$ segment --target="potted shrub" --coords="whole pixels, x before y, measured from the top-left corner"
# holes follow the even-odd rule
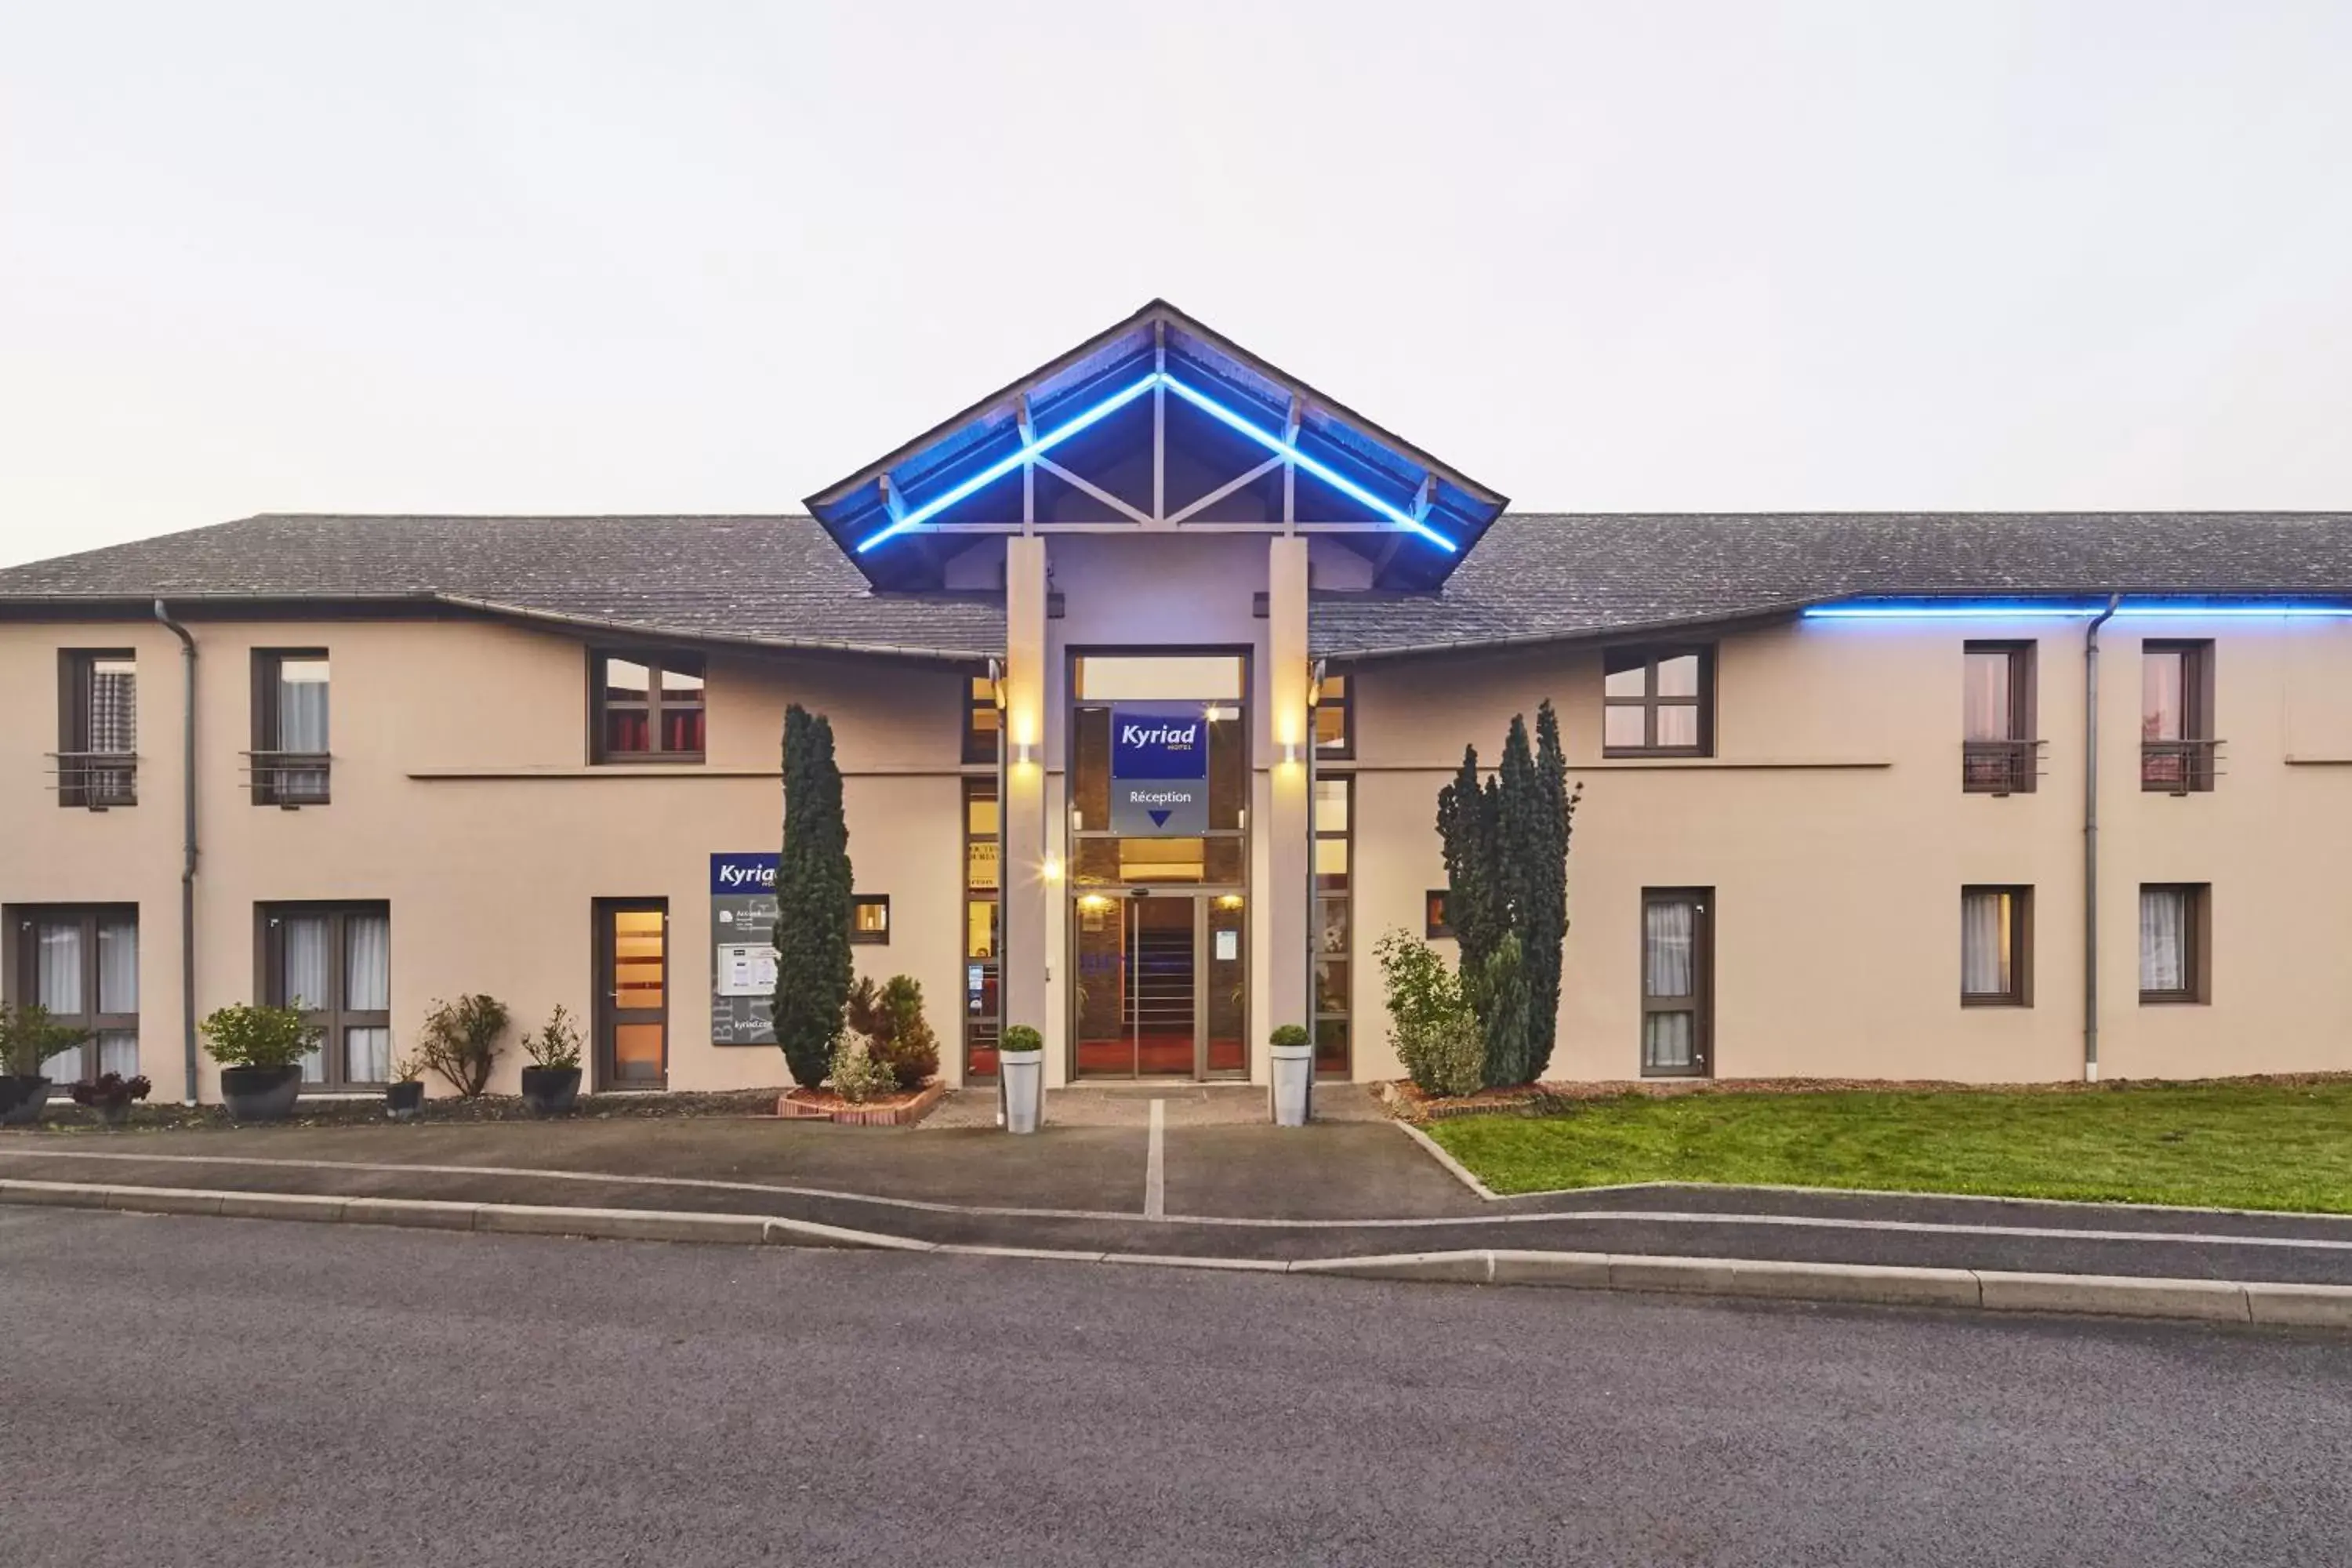
[[[0,1079],[0,1125],[29,1125],[38,1121],[47,1101],[52,1080],[41,1070],[49,1059],[81,1044],[88,1037],[86,1032],[56,1023],[45,1007],[37,1004],[21,1004],[12,1009],[0,1009],[0,1066],[8,1075]]]
[[[385,1094],[386,1112],[390,1120],[403,1122],[415,1120],[422,1105],[425,1087],[421,1079],[423,1064],[416,1057],[409,1056],[400,1059],[394,1067],[394,1079],[387,1087]]]
[[[1044,1053],[1042,1037],[1035,1028],[1022,1024],[1006,1026],[1000,1041],[999,1061],[1005,1130],[1017,1133],[1034,1133],[1041,1122]]]
[[[417,1037],[417,1047],[424,1065],[443,1078],[465,1100],[480,1097],[493,1073],[499,1041],[509,1026],[509,1012],[504,1004],[487,994],[462,994],[455,1005],[435,999]]]
[[[1311,1091],[1314,1069],[1312,1037],[1304,1026],[1294,1024],[1280,1026],[1271,1033],[1271,1092],[1275,1124],[1286,1127],[1306,1126],[1311,1114]]]
[[[126,1121],[132,1102],[147,1100],[152,1089],[149,1079],[142,1075],[126,1079],[117,1071],[106,1071],[94,1080],[75,1084],[69,1091],[76,1105],[93,1110],[103,1126],[118,1127]]]
[[[316,1046],[320,1031],[304,1021],[299,1010],[281,1006],[234,1005],[215,1010],[199,1024],[209,1057],[221,1067],[222,1099],[232,1119],[241,1121],[280,1121],[291,1112],[300,1087],[302,1058]]]
[[[525,1050],[532,1064],[521,1069],[521,1094],[527,1107],[534,1115],[550,1116],[570,1112],[575,1106],[582,1081],[581,1037],[565,1008],[559,1003],[543,1028],[525,1039]]]

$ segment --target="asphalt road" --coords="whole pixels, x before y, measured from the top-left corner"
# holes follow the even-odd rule
[[[31,1564],[709,1564],[751,1563],[1970,1564],[2342,1563],[2352,1556],[2352,1342],[2284,1332],[1403,1285],[1000,1260],[611,1243],[0,1209],[0,1562]]]

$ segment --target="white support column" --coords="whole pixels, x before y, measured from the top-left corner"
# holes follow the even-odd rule
[[[1311,1028],[1308,963],[1311,805],[1308,794],[1308,683],[1311,676],[1307,635],[1307,540],[1300,536],[1276,536],[1269,541],[1268,598],[1268,732],[1273,746],[1269,796],[1264,832],[1268,847],[1267,884],[1261,891],[1260,911],[1267,928],[1267,1016],[1257,1021],[1253,1054],[1259,1081],[1268,1081],[1267,1037],[1273,1029],[1290,1023]]]
[[[1050,952],[1048,910],[1060,886],[1060,868],[1049,864],[1045,796],[1046,614],[1046,541],[1031,534],[1006,539],[1007,653],[1004,670],[1006,744],[1005,797],[1002,804],[1001,899],[1004,954],[1002,981],[1005,1023],[1028,1025],[1051,1038],[1058,1034],[1046,1016],[1048,973],[1056,957]],[[1047,1079],[1060,1081],[1049,1055]]]

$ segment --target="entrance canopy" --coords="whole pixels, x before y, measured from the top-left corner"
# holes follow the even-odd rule
[[[984,534],[1142,531],[1328,533],[1371,562],[1376,588],[1426,589],[1442,582],[1507,504],[1505,499],[1235,345],[1162,300],[1157,302],[806,501],[811,511],[877,588],[914,591],[945,586],[947,562]]]

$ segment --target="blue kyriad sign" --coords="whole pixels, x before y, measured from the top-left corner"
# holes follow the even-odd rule
[[[1207,723],[1198,709],[1117,709],[1111,714],[1112,733],[1110,826],[1118,834],[1140,837],[1176,837],[1200,834],[1207,828]]]
[[[710,893],[715,896],[749,896],[772,893],[779,858],[775,853],[713,853],[710,857]]]

